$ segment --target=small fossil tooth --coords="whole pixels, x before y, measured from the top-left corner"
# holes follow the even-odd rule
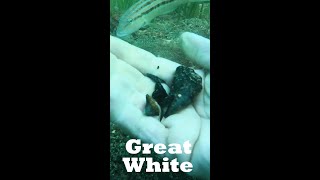
[[[161,113],[161,109],[159,105],[156,100],[149,95],[147,93],[146,98],[145,114],[147,116],[159,116]]]

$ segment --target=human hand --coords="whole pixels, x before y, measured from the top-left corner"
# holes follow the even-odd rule
[[[123,130],[133,137],[141,139],[145,143],[151,143],[156,144],[161,143],[167,145],[171,143],[183,144],[185,141],[189,141],[192,146],[192,154],[179,154],[175,155],[179,162],[190,161],[193,165],[193,171],[189,173],[196,177],[209,178],[210,174],[210,75],[210,45],[209,40],[192,33],[185,33],[181,35],[182,47],[186,54],[204,69],[195,71],[202,77],[202,82],[203,88],[192,104],[177,113],[167,117],[160,122],[157,117],[145,116],[143,112],[146,102],[146,94],[151,95],[156,84],[143,74],[149,73],[158,76],[170,85],[175,71],[179,64],[163,58],[157,57],[146,51],[131,45],[115,37],[111,36],[110,45],[110,85],[111,89],[110,94],[110,106],[111,120]],[[167,153],[166,157],[175,158]]]

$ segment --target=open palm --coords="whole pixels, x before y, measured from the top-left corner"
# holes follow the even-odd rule
[[[199,95],[195,98],[193,103],[186,108],[164,119],[160,122],[158,117],[144,116],[144,110],[146,103],[146,94],[151,95],[155,87],[155,83],[143,74],[149,73],[158,76],[166,82],[170,86],[175,70],[180,64],[174,62],[163,58],[156,57],[152,54],[144,50],[131,45],[115,37],[111,36],[110,45],[110,105],[111,120],[123,130],[135,138],[141,139],[145,143],[154,143],[152,144],[162,143],[167,145],[171,143],[177,143],[182,145],[185,141],[189,141],[192,146],[192,154],[182,154],[174,155],[166,154],[167,157],[173,158],[177,157],[179,162],[190,161],[193,165],[193,171],[189,174],[199,177],[203,176],[205,178],[209,178],[210,156],[210,46],[209,40],[191,33],[185,33],[181,35],[182,43],[182,47],[187,55],[204,69],[195,71],[202,77],[203,88]]]

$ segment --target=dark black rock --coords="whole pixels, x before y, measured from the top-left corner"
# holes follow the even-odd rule
[[[168,104],[168,107],[165,113],[164,112],[164,117],[167,117],[175,113],[191,104],[194,98],[199,94],[202,89],[202,80],[201,76],[196,73],[193,69],[183,66],[179,66],[176,70],[172,83],[172,85],[170,89],[170,95],[167,97],[172,99],[171,100]]]

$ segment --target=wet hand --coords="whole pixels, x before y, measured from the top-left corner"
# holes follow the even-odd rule
[[[179,64],[163,58],[157,57],[146,51],[131,45],[115,37],[111,36],[110,47],[110,88],[110,106],[111,120],[126,132],[135,138],[139,138],[146,143],[161,143],[165,144],[176,143],[182,144],[186,141],[190,141],[192,148],[192,155],[182,154],[176,155],[179,162],[190,161],[193,165],[193,171],[190,173],[195,176],[203,175],[207,178],[209,177],[210,157],[210,49],[209,40],[192,33],[184,33],[181,37],[182,47],[187,55],[204,69],[195,71],[202,77],[203,85],[203,89],[191,105],[175,114],[165,118],[160,122],[158,117],[144,116],[144,109],[146,102],[146,94],[151,95],[154,90],[155,85],[153,81],[143,74],[149,73],[158,76],[169,84],[171,83],[175,71]],[[166,157],[171,157],[167,153]],[[171,158],[176,158],[172,155]]]

